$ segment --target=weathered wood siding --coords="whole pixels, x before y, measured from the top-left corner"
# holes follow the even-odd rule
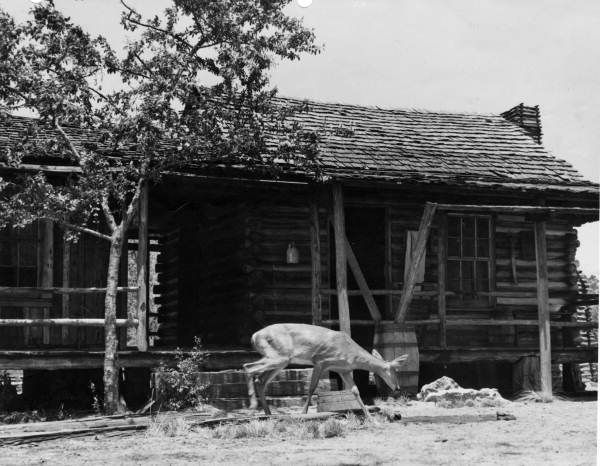
[[[248,208],[248,230],[247,241],[251,246],[247,264],[252,279],[250,283],[250,311],[256,329],[274,322],[291,322],[312,323],[311,300],[311,276],[310,215],[308,198],[301,198],[294,201],[282,203],[269,200],[258,201]],[[319,211],[319,231],[321,251],[322,281],[321,286],[328,287],[330,255],[329,238],[329,223],[327,211],[321,207]],[[286,251],[292,243],[299,251],[299,262],[295,264],[286,264]],[[328,300],[324,299],[322,303],[323,318],[328,318],[329,314]]]

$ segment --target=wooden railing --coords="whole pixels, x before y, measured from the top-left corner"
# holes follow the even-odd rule
[[[32,308],[42,308],[47,309],[52,308],[53,304],[52,298],[54,294],[64,295],[105,293],[107,288],[97,287],[81,287],[77,288],[55,287],[0,287],[0,306],[14,307],[27,309]],[[43,317],[45,318],[0,318],[0,327],[102,327],[106,324],[104,318],[69,318],[65,317],[57,318]],[[137,328],[139,324],[139,319],[116,319],[117,327]],[[138,287],[117,287],[117,293],[137,293]]]

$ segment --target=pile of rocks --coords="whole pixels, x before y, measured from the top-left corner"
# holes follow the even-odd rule
[[[423,386],[417,396],[417,400],[428,402],[439,402],[443,401],[451,403],[466,402],[470,400],[476,403],[490,402],[493,404],[499,404],[506,401],[499,393],[497,389],[491,388],[483,388],[479,390],[463,388],[451,378],[444,376],[429,384]]]

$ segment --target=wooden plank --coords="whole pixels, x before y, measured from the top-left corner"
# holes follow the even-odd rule
[[[62,288],[69,288],[70,278],[70,261],[71,243],[66,240],[68,230],[63,230],[62,253]],[[70,296],[67,294],[63,294],[61,302],[61,316],[64,318],[69,318],[70,314]],[[68,327],[66,326],[61,329],[61,340],[63,345],[66,345],[70,343],[69,339],[70,333]]]
[[[437,208],[444,211],[463,212],[478,212],[511,213],[548,214],[561,214],[580,215],[587,216],[598,219],[599,214],[598,209],[591,208],[569,207],[532,206],[532,205],[521,206],[493,205],[475,205],[453,204],[438,204]]]
[[[392,282],[393,271],[392,248],[393,239],[392,238],[392,210],[389,206],[385,206],[385,256],[384,261],[385,283],[385,288],[390,289],[393,287]],[[386,298],[386,311],[387,315],[391,315],[393,311],[393,296],[389,293]]]
[[[444,348],[447,346],[446,341],[446,274],[447,252],[447,246],[446,242],[447,236],[447,218],[445,214],[440,217],[440,227],[438,231],[438,250],[437,254],[438,278],[438,316],[440,321],[439,332],[440,347]]]
[[[347,238],[345,238],[345,242],[348,264],[354,276],[373,320],[377,322],[381,320],[382,316],[378,307],[369,288],[353,250]]]
[[[419,348],[419,358],[420,362],[436,363],[453,363],[483,361],[498,361],[515,362],[526,356],[539,356],[539,348],[528,348],[524,347],[514,348],[488,348],[484,347],[476,348],[455,348],[449,347],[444,350],[440,348]],[[551,356],[552,363],[559,364],[573,362],[581,363],[586,362],[596,362],[598,358],[598,348],[573,348],[553,350]]]
[[[421,263],[424,259],[426,246],[431,224],[436,211],[436,204],[430,203],[426,203],[419,227],[417,238],[417,244],[413,253],[408,275],[403,287],[402,294],[395,319],[399,324],[404,321],[413,296],[414,287],[416,283],[417,273]]]
[[[9,327],[31,326],[52,327],[59,326],[84,327],[104,327],[105,319],[83,318],[42,318],[20,319],[16,318],[12,319],[8,318],[2,318],[0,321],[0,326]],[[138,326],[137,320],[117,319],[117,326]]]
[[[333,216],[335,245],[336,277],[336,286],[338,302],[338,311],[341,331],[351,336],[350,316],[349,305],[347,290],[347,268],[345,222],[344,205],[342,187],[338,184],[334,184],[332,188],[333,200]]]
[[[51,287],[54,285],[53,280],[54,254],[54,226],[51,220],[40,220],[40,231],[41,235],[40,242],[40,263],[39,280],[38,284],[42,287]],[[45,326],[42,330],[42,341],[44,345],[50,345],[50,330]],[[43,318],[47,320],[50,316],[50,307],[48,307],[43,309]]]
[[[139,323],[137,330],[137,346],[139,351],[147,351],[148,347],[148,337],[147,318],[149,298],[148,248],[149,239],[148,234],[148,223],[149,209],[148,205],[149,197],[149,189],[148,182],[145,182],[140,193],[139,206],[138,239],[137,270],[137,285],[138,289],[137,296],[137,319]]]
[[[405,325],[411,325],[415,326],[420,325],[424,326],[429,325],[433,325],[438,326],[440,322],[439,319],[425,319],[423,320],[409,320],[405,321]],[[374,326],[377,322],[370,320],[356,319],[352,319],[351,322],[352,325],[361,326]],[[329,327],[331,327],[339,325],[339,320],[335,319],[328,319],[322,321],[322,325]],[[394,322],[390,320],[383,320],[378,323],[385,324],[390,324]]]
[[[546,401],[552,400],[552,379],[551,356],[551,337],[550,333],[549,296],[548,273],[547,265],[546,224],[544,221],[536,221],[534,226],[535,234],[536,263],[537,277],[537,288],[538,310],[540,349],[540,369],[542,398]]]
[[[321,258],[320,235],[319,221],[318,202],[318,196],[314,193],[310,206],[310,228],[311,250],[311,265],[312,269],[311,278],[311,299],[312,321],[313,325],[321,325],[322,317],[321,295],[319,291],[321,286]]]
[[[40,299],[51,299],[51,293],[62,294],[85,294],[106,293],[106,287],[54,287],[50,286],[30,287],[4,287],[6,286],[0,288],[0,296],[19,297],[36,297]],[[136,287],[118,287],[117,292],[137,292],[138,288]]]

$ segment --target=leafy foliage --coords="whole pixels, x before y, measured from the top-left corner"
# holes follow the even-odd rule
[[[116,349],[116,292],[119,262],[124,235],[134,218],[143,185],[159,181],[167,169],[233,164],[274,171],[314,163],[317,140],[313,133],[301,131],[289,116],[303,109],[274,104],[275,89],[269,86],[269,70],[278,59],[297,60],[302,53],[317,53],[313,34],[297,19],[289,17],[282,10],[291,0],[174,0],[162,15],[146,18],[122,0],[122,26],[135,36],[119,55],[102,36],[92,37],[47,0],[33,6],[30,20],[20,24],[0,8],[0,114],[24,109],[36,115],[16,145],[0,148],[0,163],[15,169],[29,163],[51,163],[73,167],[69,176],[50,175],[42,171],[0,176],[0,228],[7,225],[24,226],[40,218],[58,221],[74,232],[86,231],[111,241],[105,304],[105,406],[110,413],[118,408]],[[108,74],[121,84],[108,93],[102,86]]]
[[[200,340],[196,337],[194,347],[189,353],[183,353],[180,349],[176,355],[177,363],[175,368],[162,367],[157,374],[159,380],[157,393],[157,397],[160,401],[162,409],[171,410],[177,410],[191,408],[197,408],[203,404],[206,400],[207,386],[203,385],[198,382],[198,373],[202,371],[203,353],[201,349]]]

